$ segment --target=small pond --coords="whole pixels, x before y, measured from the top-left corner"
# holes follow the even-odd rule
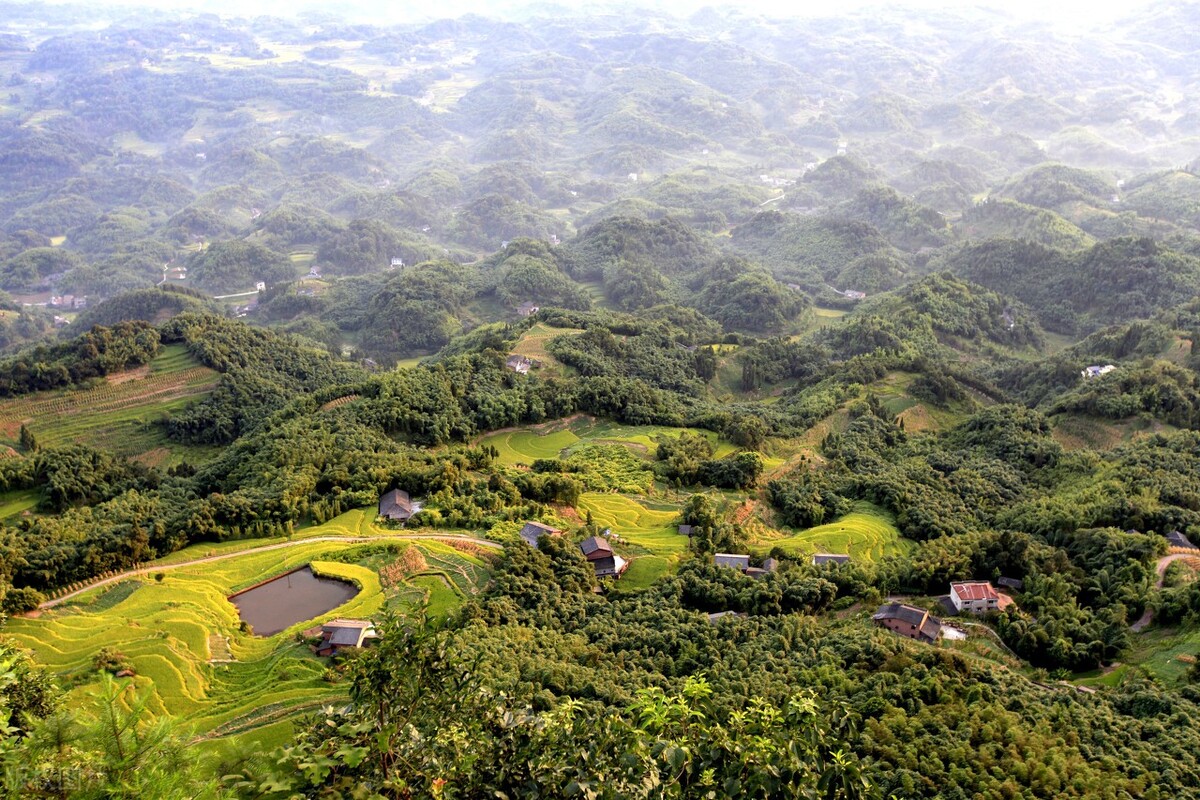
[[[346,582],[315,576],[309,565],[228,597],[230,601],[236,606],[242,619],[251,626],[257,636],[271,636],[296,623],[314,618],[338,607],[358,594],[358,589]]]

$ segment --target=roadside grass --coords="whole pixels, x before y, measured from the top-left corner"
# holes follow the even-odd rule
[[[851,555],[853,560],[874,561],[887,555],[908,553],[917,547],[915,543],[902,538],[889,513],[869,502],[855,502],[853,511],[834,522],[811,528],[780,539],[759,541],[756,549],[765,552],[777,547],[794,556],[810,555],[819,552]]]

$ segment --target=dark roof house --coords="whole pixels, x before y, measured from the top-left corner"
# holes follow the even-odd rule
[[[678,525],[678,534],[690,536],[692,535],[694,526],[685,524]]]
[[[1191,549],[1198,549],[1184,534],[1177,530],[1165,534],[1170,546]]]
[[[520,374],[527,374],[533,365],[533,361],[525,356],[513,354],[506,359],[506,367],[511,370]]]
[[[561,530],[539,522],[533,521],[526,521],[519,533],[520,538],[530,546],[536,548],[541,537],[547,535],[559,535]]]
[[[812,564],[818,566],[829,563],[838,564],[850,563],[850,555],[838,554],[817,553],[812,556]]]
[[[585,558],[591,565],[597,578],[619,578],[627,568],[629,562],[620,556],[614,554],[608,541],[598,537],[590,537],[580,543],[580,549]]]
[[[997,579],[997,585],[1017,591],[1021,591],[1023,588],[1023,581],[1019,579],[1007,577],[1001,577]]]
[[[357,647],[362,647],[367,639],[377,638],[373,623],[367,620],[336,619],[322,625],[320,629],[321,640],[317,647],[317,654],[323,656],[335,655],[340,648]]]
[[[716,553],[714,556],[714,564],[717,566],[735,569],[744,571],[750,567],[750,555],[738,554]]]
[[[607,540],[595,536],[587,538],[580,545],[580,549],[584,556],[589,561],[595,561],[612,555],[612,549],[611,545]]]
[[[396,489],[384,494],[379,500],[379,516],[392,520],[406,521],[416,512],[409,494],[402,490]]]
[[[881,607],[872,618],[877,625],[909,638],[931,644],[936,643],[942,632],[942,622],[922,609],[899,603],[891,603]]]

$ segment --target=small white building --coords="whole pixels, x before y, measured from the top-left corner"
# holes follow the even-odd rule
[[[966,611],[970,613],[980,614],[999,609],[999,594],[988,581],[977,581],[973,582],[951,583],[950,600],[957,611]]]
[[[1081,373],[1082,377],[1086,379],[1096,378],[1107,374],[1115,370],[1117,366],[1110,364],[1101,366],[1097,365],[1087,366]]]

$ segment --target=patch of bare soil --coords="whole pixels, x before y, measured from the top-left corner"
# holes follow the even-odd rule
[[[150,365],[148,364],[140,367],[122,372],[109,374],[107,377],[107,382],[112,385],[119,385],[131,381],[143,379],[149,375],[150,371]]]

